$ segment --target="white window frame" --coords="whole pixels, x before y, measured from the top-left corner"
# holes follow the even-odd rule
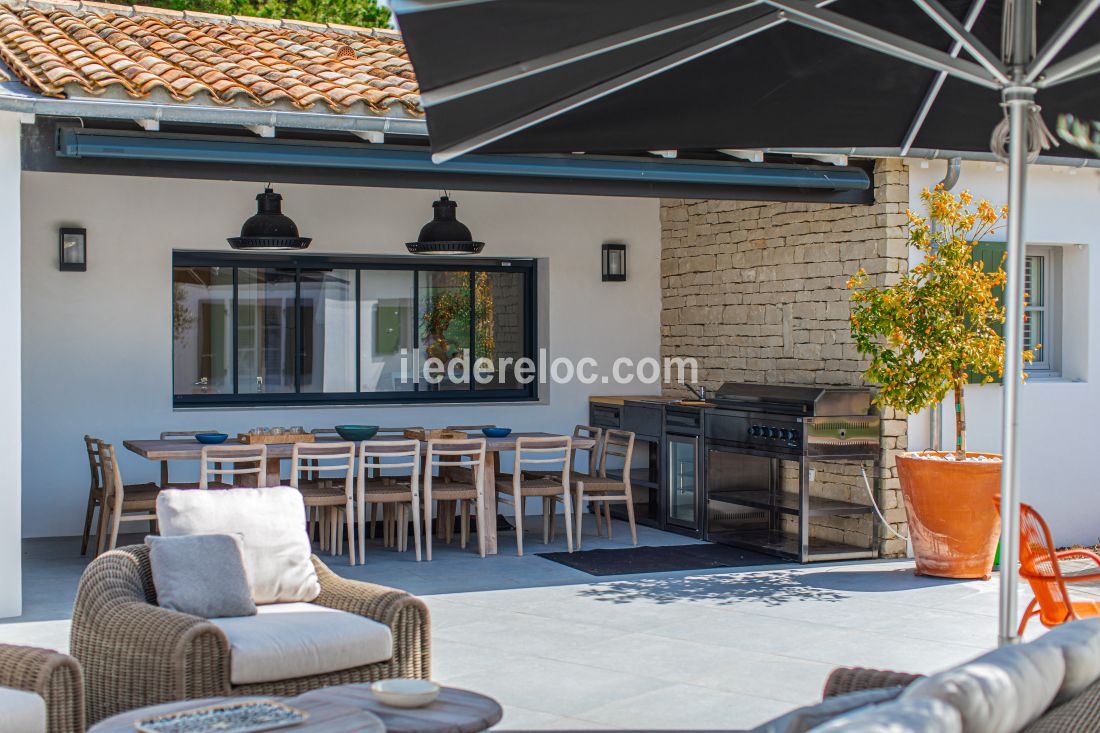
[[[1032,304],[1030,297],[1025,307],[1025,315],[1042,312],[1044,323],[1044,334],[1040,341],[1041,347],[1041,357],[1024,367],[1029,377],[1044,378],[1056,378],[1061,376],[1062,301],[1062,255],[1060,247],[1052,246],[1028,245],[1025,251],[1025,258],[1042,258],[1042,291],[1045,296],[1043,305]]]

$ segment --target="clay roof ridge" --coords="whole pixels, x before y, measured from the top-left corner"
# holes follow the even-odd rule
[[[198,23],[227,24],[306,30],[317,32],[337,33],[344,35],[360,35],[403,43],[403,37],[399,31],[387,28],[372,28],[330,23],[322,23],[293,19],[279,19],[249,16],[233,16],[188,10],[180,11],[157,7],[101,2],[94,0],[4,0],[0,5],[17,11],[28,7],[43,11],[54,9],[72,12],[90,12],[100,15],[115,15],[127,17],[149,17],[169,21],[185,20]]]

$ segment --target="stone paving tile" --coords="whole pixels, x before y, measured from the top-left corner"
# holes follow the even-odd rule
[[[340,575],[400,587],[421,595],[431,610],[433,625],[433,675],[439,682],[477,690],[501,700],[507,715],[498,730],[743,730],[796,706],[818,701],[826,675],[837,665],[865,665],[928,673],[974,657],[995,644],[997,581],[956,582],[914,577],[908,560],[800,567],[790,565],[598,578],[529,554],[521,559],[510,552],[515,540],[502,534],[502,554],[482,560],[472,551],[440,544],[431,564],[382,548],[376,540],[368,549],[366,566],[349,567],[344,558],[323,558]],[[85,560],[78,556],[79,540],[64,539],[25,541],[25,616],[0,622],[0,641],[66,649],[72,600]],[[685,538],[642,528],[639,542],[652,545],[686,543]],[[586,538],[586,547],[626,547],[623,527],[614,540]],[[550,549],[565,549],[562,537]]]

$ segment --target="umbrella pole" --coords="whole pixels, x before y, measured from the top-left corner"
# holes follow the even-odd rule
[[[1003,424],[1001,494],[1001,524],[999,644],[1004,645],[1018,642],[1017,626],[1018,604],[1016,570],[1019,562],[1020,520],[1018,429],[1019,425],[1018,395],[1022,380],[1024,233],[1024,206],[1028,157],[1028,123],[1035,92],[1033,87],[1015,86],[1004,89],[1003,98],[1008,110],[1010,127],[1008,172],[1006,270],[1005,298],[1006,314],[1004,329],[1005,358],[1003,380]]]

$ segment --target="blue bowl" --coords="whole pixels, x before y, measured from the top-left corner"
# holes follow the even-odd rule
[[[482,428],[483,433],[486,437],[497,438],[505,437],[512,432],[510,428],[496,427]]]
[[[194,436],[197,441],[203,444],[219,444],[225,442],[229,435],[222,433],[202,433]]]
[[[375,436],[379,429],[379,426],[373,425],[338,425],[334,427],[340,437],[347,441],[359,441],[368,440]]]

